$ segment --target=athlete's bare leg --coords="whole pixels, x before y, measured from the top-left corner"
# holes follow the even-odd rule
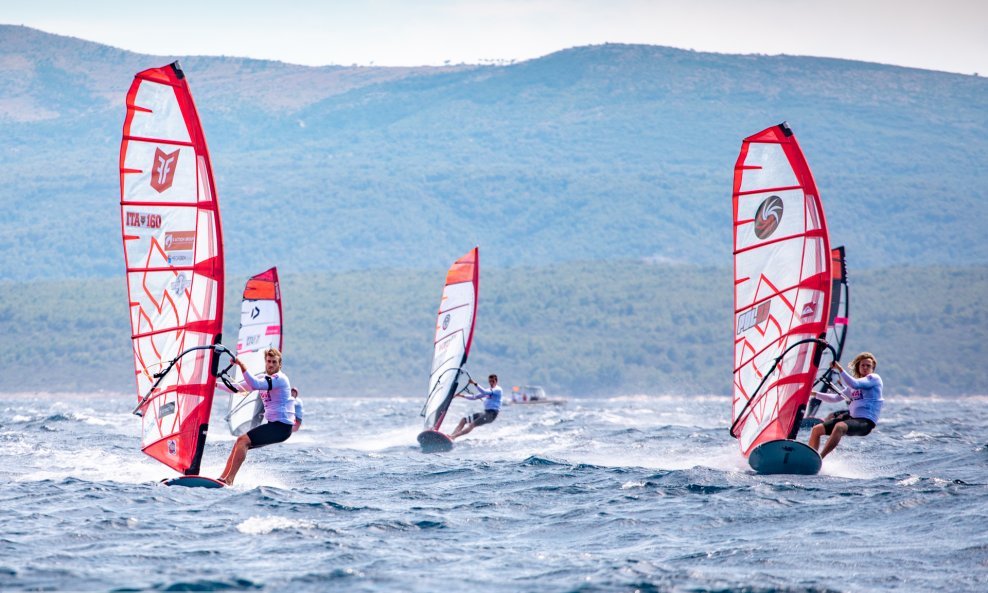
[[[458,438],[460,436],[467,434],[473,430],[475,424],[468,423],[466,418],[460,420],[460,422],[456,429],[450,436],[451,440]]]
[[[229,485],[232,485],[237,474],[241,466],[245,460],[250,442],[250,438],[246,435],[240,435],[237,439],[229,457],[223,473],[219,479]]]
[[[838,422],[834,427],[828,440],[821,453],[821,457],[824,458],[837,447],[841,439],[847,432],[848,428],[846,422]]]
[[[816,451],[819,451],[819,446],[822,435],[825,434],[825,427],[821,424],[817,424],[813,426],[808,442],[808,445]]]

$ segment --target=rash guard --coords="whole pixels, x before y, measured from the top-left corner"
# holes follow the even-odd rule
[[[273,375],[260,374],[256,377],[248,373],[244,373],[244,379],[238,386],[249,391],[258,390],[265,409],[264,415],[267,422],[279,422],[294,425],[297,410],[301,413],[301,404],[297,399],[291,397],[291,387],[288,377],[281,372],[277,372]]]
[[[488,410],[499,411],[501,406],[502,388],[498,385],[492,389],[488,390],[478,385],[479,394],[473,396],[465,395],[464,398],[472,400],[485,399],[484,405],[485,411]]]
[[[843,382],[850,390],[851,403],[848,410],[853,418],[866,418],[877,424],[883,403],[882,391],[883,385],[881,378],[876,372],[861,378],[854,378],[844,370],[840,375]]]

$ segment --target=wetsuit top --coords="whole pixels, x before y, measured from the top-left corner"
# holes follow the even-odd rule
[[[850,390],[851,402],[849,408],[851,416],[855,418],[866,418],[877,424],[883,403],[882,391],[883,385],[881,378],[876,372],[861,378],[854,378],[844,370],[840,375],[843,382]]]
[[[295,410],[301,408],[297,403],[297,399],[291,397],[291,387],[288,377],[281,372],[277,372],[273,375],[259,374],[257,378],[248,373],[244,373],[244,380],[241,384],[259,392],[265,411],[264,415],[267,422],[281,422],[294,425],[295,420]]]
[[[293,398],[294,402],[294,415],[297,421],[301,423],[303,416],[303,407],[301,399],[298,397]]]
[[[472,400],[485,399],[484,403],[485,411],[488,410],[499,411],[501,406],[502,392],[503,394],[502,388],[498,385],[492,389],[488,390],[478,385],[479,394],[473,396],[465,395],[464,398]]]

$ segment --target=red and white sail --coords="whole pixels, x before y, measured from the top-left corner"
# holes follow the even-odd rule
[[[224,271],[220,215],[206,142],[189,87],[177,63],[137,73],[126,97],[127,110],[120,153],[120,206],[138,403],[146,398],[155,380],[151,377],[168,362],[190,347],[211,345],[220,341],[223,306]],[[145,453],[182,473],[198,473],[213,397],[216,370],[211,349],[202,349],[182,357],[142,405],[142,448]]]
[[[795,437],[799,408],[806,405],[817,370],[816,343],[803,344],[788,352],[771,376],[765,377],[775,360],[791,345],[806,338],[824,338],[830,311],[831,275],[831,253],[821,200],[808,165],[791,130],[784,122],[745,139],[735,167],[733,198],[735,273],[734,326],[735,338],[733,416],[741,450],[746,457],[755,446],[768,441]]]
[[[273,347],[282,352],[283,347],[281,294],[277,268],[273,267],[248,279],[243,292],[240,326],[237,345],[237,358],[246,364],[248,368],[265,368],[265,351]],[[241,435],[263,423],[263,404],[257,391],[231,394],[227,419],[232,434]],[[236,366],[236,382],[243,381],[242,372]]]
[[[454,395],[463,386],[463,375],[457,371],[465,365],[470,350],[476,317],[479,289],[479,248],[475,248],[457,260],[448,271],[437,316],[434,344],[434,351],[429,382],[429,393],[424,411],[426,430],[439,430]]]

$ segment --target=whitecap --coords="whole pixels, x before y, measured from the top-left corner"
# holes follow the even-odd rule
[[[310,521],[273,516],[261,517],[253,516],[239,523],[236,528],[240,532],[245,534],[256,535],[268,534],[274,531],[282,530],[301,529],[311,529],[315,525]]]

